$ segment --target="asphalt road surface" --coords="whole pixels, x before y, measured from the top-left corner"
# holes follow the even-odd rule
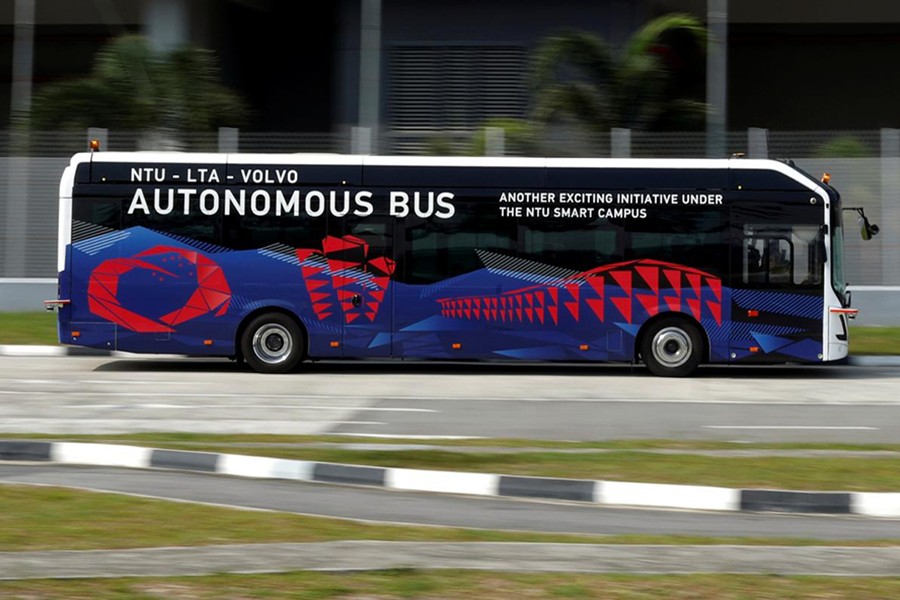
[[[871,367],[708,367],[690,379],[662,379],[628,366],[337,362],[308,365],[301,373],[274,376],[251,373],[228,361],[166,358],[2,357],[0,361],[0,432],[99,433],[170,431],[233,433],[330,434],[435,438],[514,438],[568,440],[595,440],[653,438],[753,441],[820,441],[850,443],[896,443],[900,435],[900,369]]]

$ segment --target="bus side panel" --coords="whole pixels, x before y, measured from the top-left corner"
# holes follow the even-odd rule
[[[710,341],[712,360],[727,361],[730,320],[730,301],[719,277],[696,269],[650,259],[642,259],[613,264],[541,283],[530,282],[527,273],[515,274],[515,261],[507,260],[503,274],[484,269],[453,279],[452,284],[440,283],[417,290],[408,289],[398,292],[398,315],[402,315],[397,335],[397,344],[403,357],[452,358],[509,358],[527,360],[592,361],[632,361],[635,357],[636,341],[643,325],[650,319],[667,314],[678,314],[701,325]]]
[[[732,311],[735,320],[732,331],[731,350],[735,361],[749,363],[817,362],[822,361],[823,296],[816,292],[803,293],[780,291],[740,289],[733,292]]]
[[[81,344],[137,352],[201,355],[234,355],[237,328],[247,315],[258,310],[280,310],[299,315],[312,315],[308,292],[304,287],[296,251],[292,249],[261,249],[232,251],[207,244],[185,243],[140,226],[118,232],[124,239],[97,250],[105,241],[94,238],[74,247],[73,303],[81,312],[75,316],[81,328]],[[314,319],[306,318],[304,324],[310,333],[311,353],[316,354],[327,345],[328,332],[324,332]]]

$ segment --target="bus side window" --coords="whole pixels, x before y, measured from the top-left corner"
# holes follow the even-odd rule
[[[516,256],[516,223],[514,219],[499,217],[492,202],[459,199],[456,203],[456,214],[448,219],[408,217],[403,224],[403,249],[398,255],[398,281],[414,284],[430,284],[484,268],[484,264],[479,256],[479,251],[510,256]]]
[[[523,258],[555,267],[583,271],[592,269],[604,264],[621,260],[621,256],[616,254],[620,228],[603,219],[595,219],[574,223],[567,220],[555,221],[548,219],[521,219],[519,233],[520,252]]]

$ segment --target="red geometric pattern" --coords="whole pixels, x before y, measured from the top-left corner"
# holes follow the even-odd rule
[[[132,331],[142,333],[175,331],[174,326],[216,310],[216,317],[227,313],[231,298],[231,290],[219,265],[199,252],[161,245],[137,254],[130,258],[117,258],[106,260],[92,271],[88,284],[88,303],[90,312]],[[175,278],[179,276],[160,266],[142,259],[155,256],[164,256],[163,262],[169,258],[184,260],[195,267],[197,286],[184,305],[156,320],[123,306],[118,299],[118,286],[120,277],[134,269],[148,270],[161,282],[164,275]]]
[[[606,265],[549,283],[522,288],[501,294],[438,299],[443,317],[511,323],[533,323],[558,325],[562,315],[579,323],[584,314],[602,323],[608,320],[632,324],[636,315],[646,313],[649,317],[665,311],[687,312],[699,320],[710,316],[720,327],[722,323],[722,288],[721,279],[703,271],[663,261],[641,259],[610,265]]]
[[[395,268],[395,262],[387,257],[368,258],[369,244],[357,237],[349,235],[341,237],[328,236],[323,240],[322,250],[306,249],[296,249],[296,255],[301,264],[301,272],[315,313],[319,320],[325,320],[340,310],[345,323],[351,323],[363,316],[372,323],[378,314]],[[355,296],[360,299],[354,304]]]

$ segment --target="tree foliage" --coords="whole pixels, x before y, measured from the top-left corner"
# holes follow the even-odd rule
[[[572,118],[596,132],[607,132],[612,126],[644,130],[670,130],[703,128],[707,106],[702,100],[705,70],[706,29],[690,15],[672,14],[655,19],[636,32],[618,56],[606,41],[592,33],[581,31],[565,31],[544,39],[533,54],[532,72],[534,91],[534,116],[540,121],[549,122],[559,118]]]
[[[42,129],[101,127],[129,131],[169,130],[175,132],[196,132],[213,130],[221,126],[238,125],[246,118],[247,110],[243,99],[220,82],[220,71],[213,52],[203,49],[186,47],[165,53],[154,51],[144,37],[130,35],[115,39],[97,54],[91,74],[86,78],[49,84],[38,90],[34,98],[31,117],[32,127]]]

